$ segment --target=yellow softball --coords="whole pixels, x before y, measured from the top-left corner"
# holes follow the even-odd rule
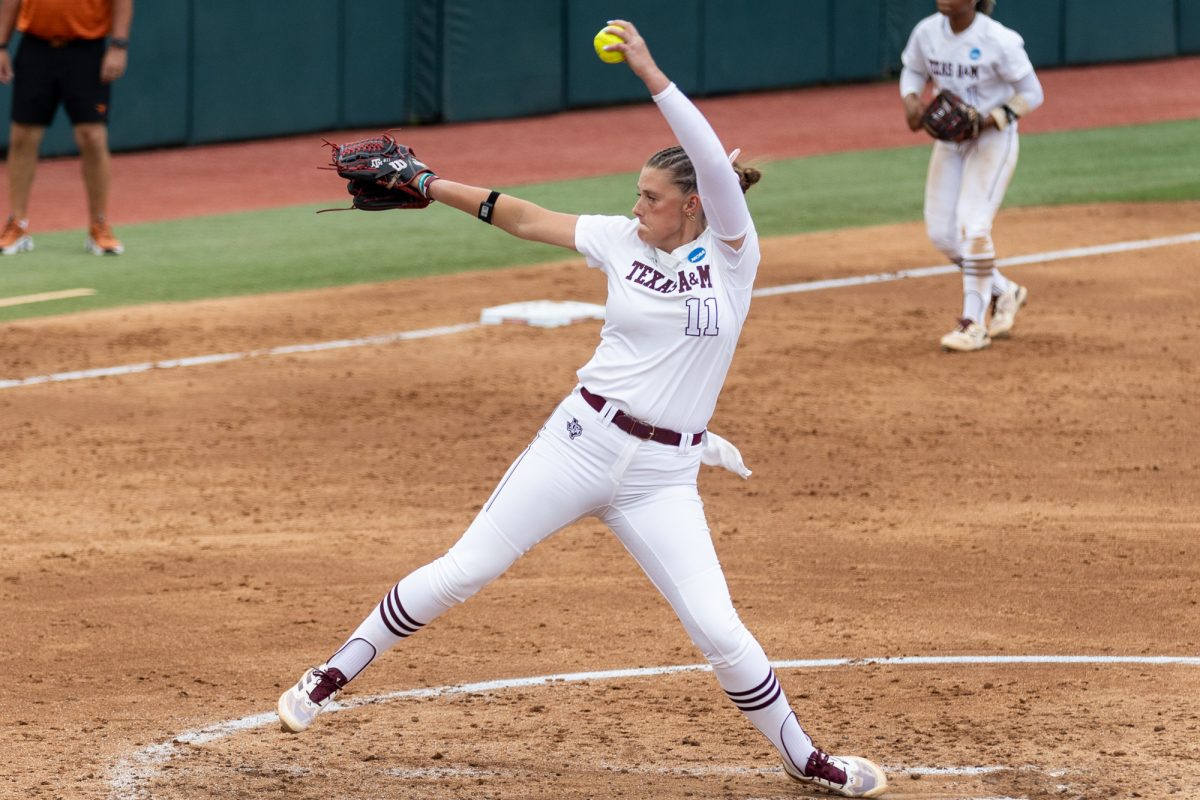
[[[594,38],[594,47],[597,55],[603,62],[613,64],[625,61],[625,55],[618,51],[607,51],[603,49],[606,45],[623,43],[624,39],[614,33],[610,32],[610,28],[619,31],[625,30],[619,26],[614,25],[604,27]]]

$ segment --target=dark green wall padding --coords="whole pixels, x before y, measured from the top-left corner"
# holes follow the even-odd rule
[[[114,151],[251,139],[323,131],[518,117],[643,100],[644,86],[623,66],[602,64],[592,52],[591,36],[611,18],[633,19],[652,44],[660,65],[689,95],[698,96],[896,78],[901,51],[915,22],[936,12],[935,0],[678,0],[366,0],[173,0],[136,3],[128,74],[114,86],[110,138]],[[1200,0],[997,0],[996,19],[1021,33],[1038,68],[1200,54]],[[76,152],[69,124],[60,111],[45,140],[42,153],[49,156]],[[0,114],[8,115],[12,87],[0,87]],[[0,124],[0,146],[7,147],[8,126]]]

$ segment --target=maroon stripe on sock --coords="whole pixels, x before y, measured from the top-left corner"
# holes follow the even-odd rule
[[[759,705],[749,706],[744,705],[734,702],[743,712],[757,711],[770,706],[779,698],[782,692],[782,687],[776,683],[774,692],[769,699]]]
[[[409,627],[404,620],[408,618],[406,614],[397,613],[393,605],[399,605],[395,587],[380,603],[379,608],[381,617],[385,625],[392,634],[400,638],[404,638],[418,631],[419,627]]]
[[[738,702],[738,699],[750,695],[758,694],[769,688],[769,684],[772,684],[775,680],[775,675],[773,670],[769,670],[765,679],[758,685],[752,689],[740,692],[731,692],[726,690],[726,694],[735,702]]]
[[[378,610],[381,618],[385,626],[393,635],[399,638],[406,638],[409,634],[397,629],[389,619],[388,614],[385,608],[385,604],[387,601],[387,597],[379,603]]]
[[[395,599],[396,607],[406,623],[414,629],[414,632],[424,626],[424,623],[418,622],[407,613],[399,599],[398,585],[391,591]]]
[[[772,669],[765,680],[752,690],[738,693],[727,692],[732,702],[740,709],[744,711],[758,710],[769,706],[781,694],[781,687]],[[764,702],[764,698],[769,698]]]

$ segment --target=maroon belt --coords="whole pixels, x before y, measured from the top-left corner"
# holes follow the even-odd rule
[[[656,427],[636,419],[622,411],[617,411],[611,422],[619,429],[636,438],[647,440],[670,446],[679,446],[684,437],[680,433],[666,429]],[[580,389],[582,398],[597,412],[602,411],[607,401],[603,397],[593,394],[581,385]],[[691,434],[692,447],[701,443],[703,436],[703,432]]]

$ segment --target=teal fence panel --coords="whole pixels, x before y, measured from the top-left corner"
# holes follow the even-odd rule
[[[897,75],[902,67],[901,56],[913,28],[923,19],[937,12],[936,5],[932,0],[883,0],[883,32],[881,42],[884,52],[884,61],[887,73]]]
[[[837,82],[871,80],[881,78],[886,74],[889,58],[884,52],[884,4],[882,0],[834,0],[831,5],[832,22],[830,79]]]
[[[697,45],[700,39],[701,0],[680,0],[669,4],[656,0],[625,0],[610,3],[603,0],[567,0],[565,4],[565,106],[572,108],[620,103],[645,99],[646,91],[643,83],[623,64],[605,64],[595,55],[592,40],[609,19],[627,19],[635,23],[653,50],[657,63],[682,89],[693,94],[702,90],[701,60]]]
[[[1200,3],[1193,0],[1179,0],[1178,29],[1178,49],[1180,54],[1200,54]]]
[[[414,47],[421,34],[414,0],[340,0],[343,20],[340,42],[342,61],[340,80],[340,106],[336,127],[390,126],[408,123],[415,116],[413,102],[413,79]]]
[[[191,8],[194,0],[175,3],[157,3],[147,2],[136,4],[126,75],[113,85],[113,99],[110,120],[110,144],[113,150],[128,150],[184,144],[189,140],[190,126],[189,105],[185,100],[190,94],[191,44]]]
[[[1064,29],[1064,63],[1081,64],[1173,56],[1177,54],[1177,12],[1179,3],[1195,4],[1196,0],[1092,0],[1065,0]]]
[[[704,59],[703,76],[705,93],[726,93],[826,82],[830,74],[830,6],[828,0],[759,0],[753,3],[739,3],[726,0],[706,0],[704,6],[704,25],[700,47]]]
[[[194,5],[194,46],[191,141],[206,142],[275,136],[336,127],[339,120],[339,98],[341,63],[339,25],[340,0],[201,0]]]
[[[498,119],[645,100],[645,87],[625,66],[600,63],[591,48],[592,36],[612,17],[637,22],[665,72],[693,97],[849,81],[895,79],[908,35],[919,20],[938,12],[935,0],[677,0],[271,0],[172,0],[136,4],[127,74],[113,86],[110,144],[115,151],[286,135],[341,128],[376,128],[428,122]],[[998,0],[995,18],[1022,35],[1033,63],[1040,68],[1200,53],[1200,0]],[[44,138],[43,156],[76,153],[70,124],[60,110]],[[7,149],[11,88],[0,85],[0,148]]]
[[[414,121],[434,121],[440,116],[442,104],[442,49],[443,27],[442,0],[412,0],[413,12],[410,57],[410,84],[409,88],[412,117]]]
[[[564,15],[562,3],[543,0],[448,0],[444,3],[442,117],[446,121],[466,121],[531,115],[556,111],[563,107],[564,84],[563,23]]]
[[[1036,68],[1050,68],[1063,64],[1063,34],[1064,0],[1002,0],[997,2],[994,15],[995,19],[1021,35],[1025,42],[1025,49]]]

